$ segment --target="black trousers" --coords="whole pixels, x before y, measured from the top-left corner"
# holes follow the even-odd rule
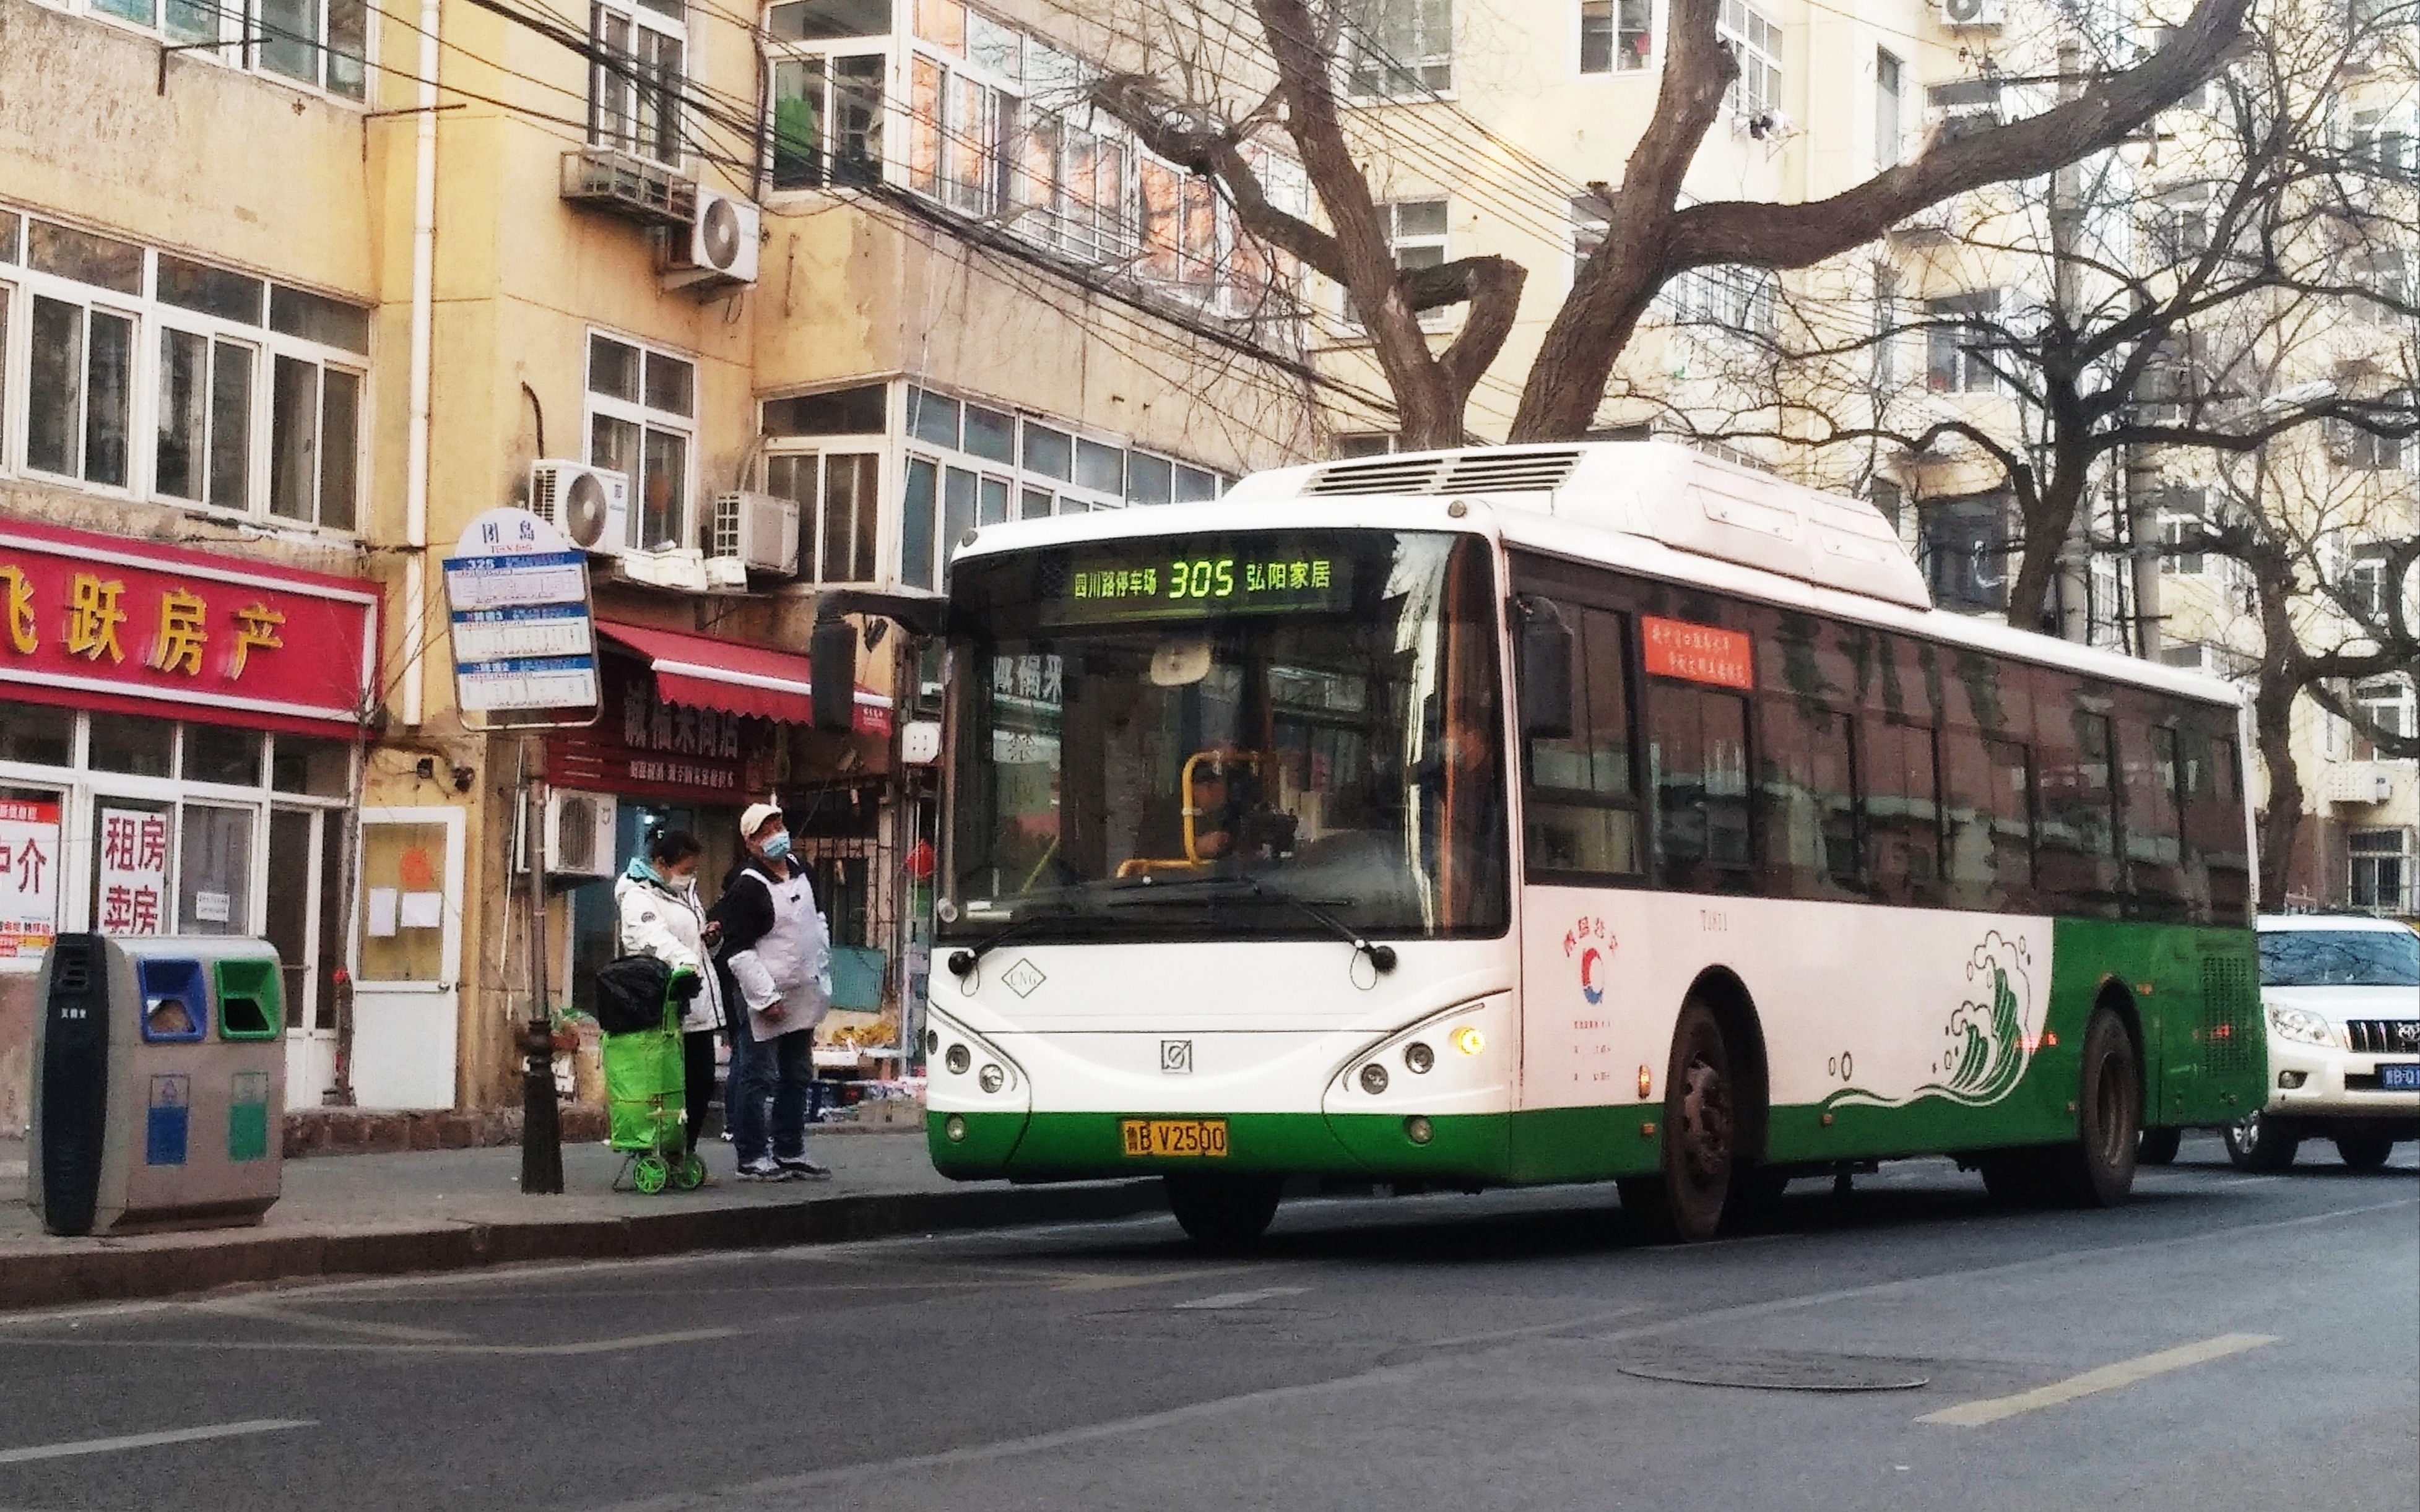
[[[684,1033],[684,1080],[688,1150],[693,1154],[698,1145],[708,1105],[714,1098],[716,1087],[716,1046],[722,1030],[691,1030]]]

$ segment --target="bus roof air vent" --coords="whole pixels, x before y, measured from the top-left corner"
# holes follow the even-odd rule
[[[1316,496],[1355,496],[1433,492],[1436,476],[1444,471],[1446,458],[1434,455],[1400,457],[1385,456],[1340,462],[1319,470],[1303,492]]]
[[[1311,496],[1548,492],[1567,482],[1582,455],[1575,449],[1489,449],[1364,458],[1331,464],[1318,470],[1303,491]]]
[[[1550,491],[1564,485],[1576,466],[1581,453],[1574,449],[1549,450],[1497,450],[1466,452],[1450,456],[1450,467],[1435,491],[1444,493]]]

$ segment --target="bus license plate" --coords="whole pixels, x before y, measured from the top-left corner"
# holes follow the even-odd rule
[[[1120,1120],[1124,1155],[1130,1158],[1225,1158],[1228,1154],[1228,1127],[1226,1119],[1133,1119]]]
[[[2420,1091],[2420,1063],[2383,1064],[2379,1068],[2381,1089],[2393,1091]]]

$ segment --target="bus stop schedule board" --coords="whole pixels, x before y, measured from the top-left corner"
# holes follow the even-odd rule
[[[453,556],[443,561],[458,708],[473,714],[506,714],[568,709],[595,711],[599,691],[585,556],[545,520],[524,510],[490,510],[473,521]]]

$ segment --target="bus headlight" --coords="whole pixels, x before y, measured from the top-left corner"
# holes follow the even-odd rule
[[[1416,1074],[1425,1073],[1432,1070],[1435,1062],[1435,1053],[1423,1042],[1415,1041],[1406,1047],[1404,1057],[1405,1067]]]
[[[1452,1030],[1449,1041],[1458,1052],[1467,1057],[1478,1057],[1485,1047],[1485,1035],[1474,1025],[1463,1025]]]
[[[988,1093],[997,1093],[1004,1084],[1005,1074],[1001,1067],[996,1064],[986,1064],[978,1075],[978,1084],[982,1091]]]
[[[954,1074],[963,1074],[969,1070],[971,1060],[970,1053],[967,1045],[959,1042],[950,1045],[945,1057],[945,1064],[949,1072]]]
[[[1381,1094],[1387,1089],[1389,1078],[1385,1066],[1373,1061],[1364,1066],[1359,1073],[1358,1080],[1364,1091],[1373,1096]]]

